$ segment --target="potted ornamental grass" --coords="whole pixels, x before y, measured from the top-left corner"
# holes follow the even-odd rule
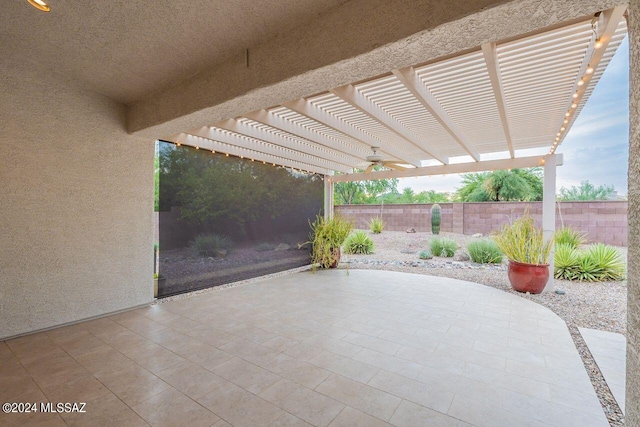
[[[516,291],[537,294],[541,293],[549,279],[549,257],[553,240],[544,240],[542,229],[536,227],[534,220],[527,211],[523,216],[503,226],[494,237],[496,244],[509,260],[508,271],[509,282]]]
[[[328,218],[318,215],[313,223],[310,223],[311,229],[309,240],[302,245],[311,244],[312,248],[311,259],[313,268],[319,267],[324,269],[329,268],[336,268],[339,262],[341,253],[340,248],[353,228],[353,224],[345,218],[338,216]]]

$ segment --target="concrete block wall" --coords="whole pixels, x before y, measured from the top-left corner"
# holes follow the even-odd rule
[[[356,228],[363,229],[369,229],[368,223],[372,217],[382,217],[385,223],[385,229],[392,231],[405,231],[410,228],[414,228],[417,231],[422,232],[431,231],[431,211],[432,204],[395,204],[391,205],[347,205],[335,206],[335,213],[343,216],[353,221]],[[453,232],[453,203],[444,203],[439,205],[441,206],[441,213],[442,219],[440,227],[441,231]]]
[[[564,224],[586,233],[589,242],[601,242],[618,246],[627,246],[627,213],[628,203],[624,201],[592,201],[588,202],[560,202],[556,204],[556,229]],[[489,234],[497,230],[504,224],[522,215],[527,209],[536,221],[541,225],[542,213],[542,202],[483,202],[481,203],[441,203],[442,211],[441,230],[469,235],[477,233]],[[418,231],[431,231],[430,212],[431,204],[402,204],[382,206],[382,216],[387,225],[385,229],[395,231],[404,231],[409,228],[414,228]],[[353,220],[357,228],[367,229],[370,218],[380,215],[381,205],[343,205],[335,207],[335,212]]]

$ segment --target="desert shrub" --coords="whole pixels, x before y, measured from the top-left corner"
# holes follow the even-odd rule
[[[625,262],[620,253],[615,247],[603,244],[602,242],[588,247],[585,251],[586,257],[589,258],[592,263],[597,266],[598,271],[597,273],[599,281],[612,281],[623,280],[625,273]]]
[[[554,277],[559,279],[572,280],[576,280],[576,277],[580,255],[580,251],[568,243],[555,244],[554,255]]]
[[[256,251],[260,252],[271,251],[275,249],[275,247],[273,244],[265,242],[261,242],[263,243],[259,243],[254,249]]]
[[[458,247],[457,243],[453,240],[448,238],[438,238],[430,240],[430,247],[431,251],[434,256],[443,257],[453,257]]]
[[[554,277],[567,280],[574,280],[591,282],[602,281],[617,281],[624,279],[625,269],[625,263],[617,249],[611,246],[600,243],[591,246],[583,250],[572,247],[570,243],[556,245],[554,257]]]
[[[475,262],[484,264],[487,263],[501,263],[503,259],[503,254],[494,241],[487,239],[481,239],[479,240],[475,240],[468,244],[467,248],[471,259]]]
[[[427,249],[422,251],[419,254],[419,258],[424,260],[433,258],[433,256],[430,250]]]
[[[225,236],[217,234],[199,234],[191,244],[192,249],[198,254],[205,257],[216,257],[223,251],[228,251],[233,247],[233,242]]]
[[[586,240],[586,236],[584,233],[574,229],[570,227],[563,227],[556,231],[554,237],[556,245],[567,244],[574,248],[578,248],[580,245],[584,244]]]
[[[380,218],[376,217],[371,219],[369,223],[370,230],[375,234],[380,234],[383,230],[385,226],[385,225],[384,221]]]
[[[359,230],[352,233],[348,236],[344,242],[343,246],[346,253],[351,254],[369,254],[373,253],[374,245],[372,239],[363,231]]]

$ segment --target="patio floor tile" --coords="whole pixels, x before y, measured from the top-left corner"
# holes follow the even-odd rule
[[[0,414],[1,425],[92,425],[321,426],[521,426],[564,425],[607,426],[607,420],[564,321],[547,309],[515,295],[473,283],[444,278],[382,271],[339,270],[298,273],[210,292],[6,341],[0,343],[0,396],[6,401],[87,401],[87,414]],[[614,339],[593,354],[604,371],[622,361],[622,344]],[[623,378],[615,373],[608,379],[613,390]]]

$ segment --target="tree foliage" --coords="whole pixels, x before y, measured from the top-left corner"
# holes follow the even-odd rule
[[[525,169],[499,170],[491,172],[471,173],[463,174],[462,179],[462,187],[456,190],[453,200],[464,202],[503,201],[537,201],[542,200],[543,187],[542,180],[542,172],[540,168]]]
[[[563,201],[577,201],[600,200],[608,200],[612,199],[615,193],[614,187],[602,185],[596,187],[587,180],[581,182],[578,187],[574,186],[568,188],[562,187],[559,193],[558,200]]]
[[[161,144],[159,160],[160,180],[159,209],[165,211],[173,207],[180,207],[181,218],[192,224],[202,224],[223,229],[209,231],[230,232],[224,228],[233,228],[241,234],[245,233],[251,237],[253,224],[262,219],[274,219],[285,216],[299,216],[304,223],[308,217],[318,213],[317,209],[322,200],[323,185],[318,184],[322,177],[291,173],[286,169],[267,166],[259,162],[242,161],[234,157],[226,157],[184,147],[176,147],[170,144]],[[305,202],[310,200],[309,194],[313,195],[313,206],[305,206]],[[315,212],[305,212],[311,208]]]
[[[378,180],[351,182],[340,182],[334,184],[334,192],[335,204],[345,205],[356,204],[366,204],[377,203],[378,200],[384,193],[397,191],[398,179],[384,179]]]

